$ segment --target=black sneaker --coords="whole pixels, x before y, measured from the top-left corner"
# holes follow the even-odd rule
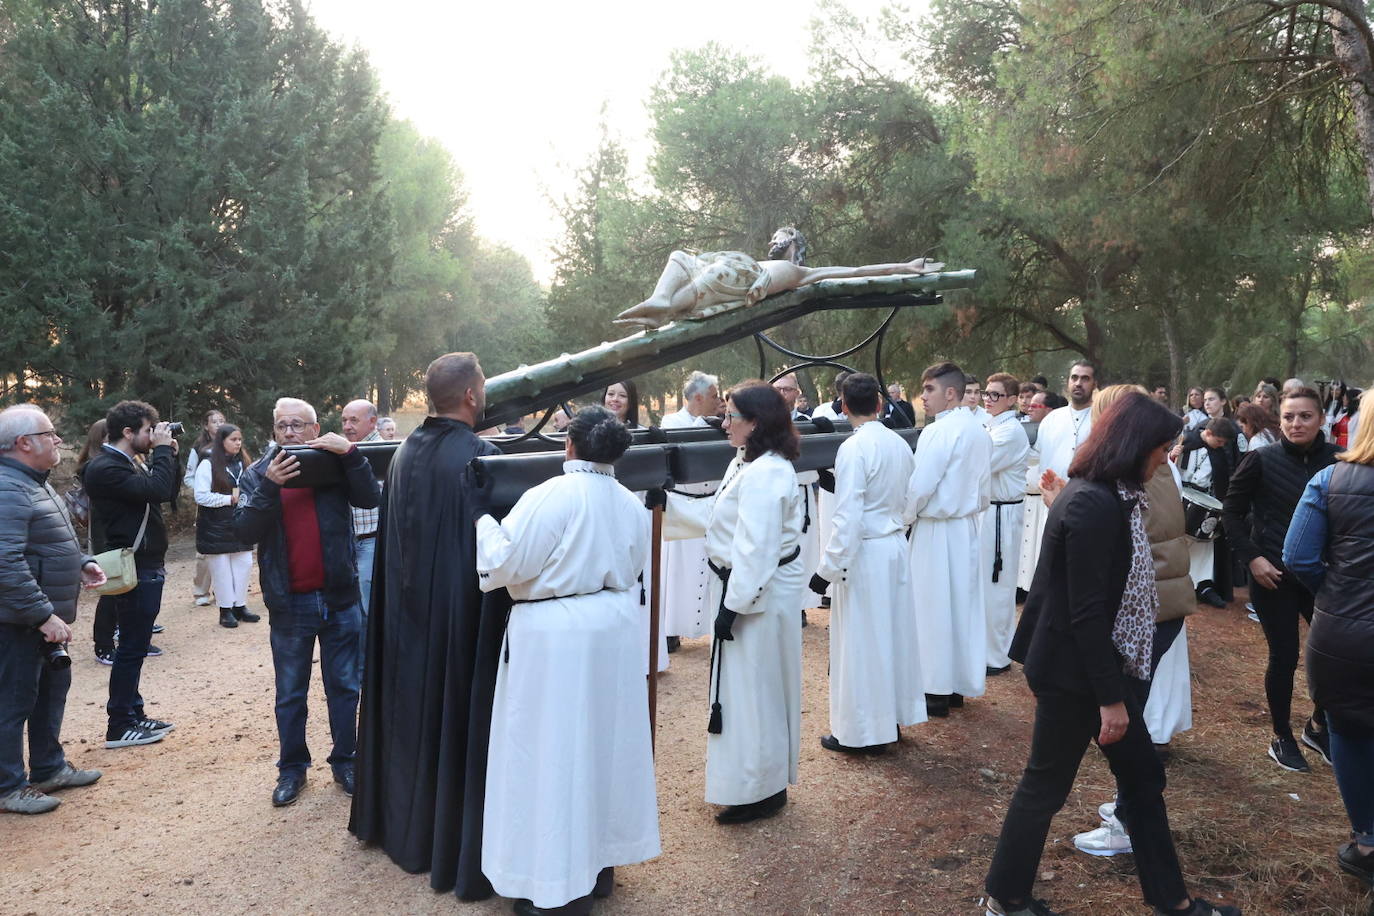
[[[162,731],[153,731],[135,723],[117,731],[107,731],[106,748],[118,748],[149,744],[162,741],[166,733]]]
[[[1189,909],[1181,911],[1155,908],[1156,916],[1209,916],[1242,916],[1242,912],[1239,907],[1227,905],[1214,904],[1200,897],[1192,897],[1192,904]]]
[[[111,648],[95,648],[94,653],[96,658],[99,663],[108,666],[113,665],[115,657],[115,650],[112,646]]]
[[[173,723],[146,717],[136,721],[138,726],[150,731],[161,732],[168,732],[176,728]]]
[[[1327,765],[1331,766],[1330,743],[1330,735],[1328,730],[1324,729],[1318,730],[1314,727],[1313,723],[1310,719],[1304,725],[1301,736],[1302,743],[1316,752]]]
[[[1355,841],[1341,846],[1338,852],[1338,865],[1344,871],[1360,879],[1368,885],[1374,888],[1374,853],[1368,854],[1361,853]]]
[[[1287,770],[1295,772],[1310,772],[1310,768],[1305,760],[1295,740],[1291,738],[1276,738],[1271,743],[1268,749],[1268,754],[1278,765]]]
[[[158,657],[164,654],[162,648],[150,643],[146,652],[145,657]]]

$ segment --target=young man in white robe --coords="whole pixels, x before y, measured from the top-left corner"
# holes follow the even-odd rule
[[[915,464],[907,489],[904,521],[914,522],[910,544],[911,581],[918,592],[916,607],[921,664],[929,715],[946,716],[951,705],[961,706],[965,697],[978,697],[984,693],[987,657],[984,594],[984,565],[981,558],[979,520],[990,501],[991,439],[962,401],[965,387],[963,371],[949,361],[931,367],[923,374],[921,399],[926,416],[936,418],[922,430],[915,452]]]
[[[997,373],[987,379],[983,395],[987,416],[983,424],[991,439],[990,489],[991,505],[985,510],[981,525],[983,562],[987,577],[984,583],[987,658],[986,673],[991,677],[1010,670],[1011,661],[1008,654],[1016,624],[1016,591],[1019,573],[1027,465],[1030,446],[1024,426],[1018,419],[1016,409],[1019,381],[1007,373]]]
[[[526,492],[502,523],[485,514],[477,520],[477,568],[483,592],[505,587],[515,602],[509,617],[495,691],[486,779],[482,869],[498,894],[516,899],[515,913],[579,916],[590,912],[593,894],[607,897],[613,887],[613,867],[655,858],[661,851],[647,697],[642,658],[637,581],[649,542],[649,515],[640,501],[616,481],[612,464],[631,442],[627,429],[602,407],[579,410],[570,425],[564,473]]]
[[[709,632],[714,611],[708,605],[711,574],[702,537],[682,540],[665,540],[662,547],[661,604],[668,653],[678,651],[681,638],[700,638]],[[710,426],[706,418],[719,416],[721,408],[717,377],[693,370],[683,387],[683,406],[679,411],[663,416],[661,429],[704,428]],[[676,492],[703,500],[715,493],[718,481],[677,485]]]
[[[765,382],[754,381],[737,386],[728,396],[724,428],[732,445],[740,449],[710,505],[669,493],[664,529],[668,537],[706,535],[709,559],[718,573],[712,589],[712,606],[716,607],[707,742],[706,801],[726,807],[715,816],[720,824],[739,824],[775,815],[786,805],[788,786],[797,782],[800,753],[801,671],[801,625],[796,611],[804,584],[800,559],[802,511],[792,460],[798,455],[797,435],[780,394]]]
[[[1092,427],[1091,414],[1093,396],[1097,388],[1097,369],[1090,361],[1078,360],[1070,366],[1067,390],[1069,405],[1051,411],[1041,423],[1037,436],[1036,447],[1040,457],[1039,466],[1042,475],[1051,470],[1060,478],[1067,479],[1069,467],[1076,451],[1087,439]],[[1038,548],[1048,517],[1048,511],[1039,515],[1038,529],[1033,540]],[[1025,581],[1031,582],[1039,553],[1030,556]],[[1023,569],[1027,561],[1023,557]]]
[[[842,390],[843,409],[856,432],[840,446],[836,457],[833,528],[819,566],[809,585],[817,595],[833,584],[830,624],[830,734],[820,738],[821,746],[833,752],[879,754],[898,738],[898,727],[926,721],[916,625],[915,596],[911,583],[903,514],[906,488],[915,463],[909,445],[877,419],[882,403],[877,378],[863,372],[847,377]]]

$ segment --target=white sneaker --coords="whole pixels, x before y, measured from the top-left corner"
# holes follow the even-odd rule
[[[1096,856],[1112,856],[1133,851],[1130,838],[1117,819],[1113,818],[1099,828],[1075,835],[1073,839],[1074,845],[1079,851]]]
[[[1099,806],[1098,811],[1101,820],[1106,823],[1116,820],[1115,816],[1116,802],[1112,801],[1103,804]]]
[[[199,596],[195,596],[194,601],[195,606],[209,606],[212,602],[210,595],[201,595]]]

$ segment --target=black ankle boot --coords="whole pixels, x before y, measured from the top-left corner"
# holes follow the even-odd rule
[[[602,869],[599,873],[592,892],[593,897],[598,898],[606,898],[612,895],[614,884],[614,867],[609,866]]]
[[[237,628],[238,622],[232,609],[221,607],[219,610],[219,623],[222,627],[229,628]]]
[[[250,623],[255,623],[260,621],[260,615],[252,613],[244,606],[236,606],[232,608],[233,616],[239,621]]]

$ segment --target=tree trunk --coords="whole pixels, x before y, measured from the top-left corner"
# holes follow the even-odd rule
[[[376,405],[379,416],[388,416],[393,412],[391,400],[391,390],[388,382],[386,370],[379,367],[376,374]]]
[[[1165,308],[1160,308],[1162,329],[1164,333],[1169,359],[1169,388],[1172,404],[1181,404],[1177,396],[1182,392],[1183,380],[1183,374],[1181,344],[1178,338],[1177,326],[1173,314]]]
[[[1363,160],[1366,177],[1369,207],[1374,214],[1374,61],[1367,33],[1368,19],[1365,0],[1347,0],[1347,6],[1355,18],[1335,10],[1328,10],[1327,17],[1333,29],[1333,49],[1347,86],[1352,105],[1354,133]]]

